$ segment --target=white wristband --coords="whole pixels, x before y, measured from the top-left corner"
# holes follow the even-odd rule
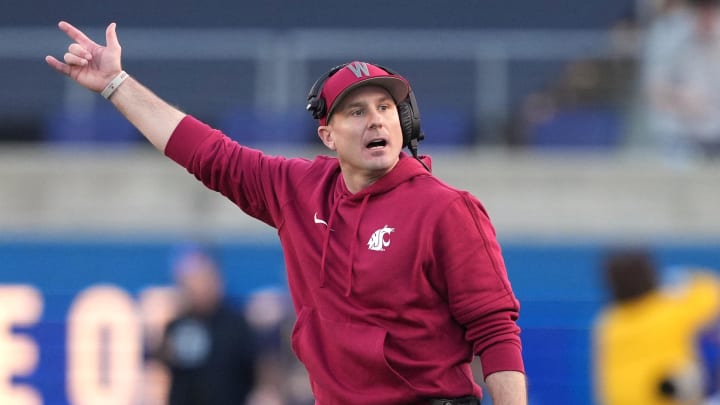
[[[115,91],[129,76],[125,71],[121,71],[118,75],[117,74],[109,84],[102,90],[101,94],[105,99],[109,99],[110,97]]]

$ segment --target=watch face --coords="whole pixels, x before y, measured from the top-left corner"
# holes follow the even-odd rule
[[[197,320],[189,319],[181,322],[173,329],[169,337],[171,351],[175,365],[184,368],[195,368],[201,366],[207,359],[209,355],[211,346],[211,341],[209,332],[206,326]]]

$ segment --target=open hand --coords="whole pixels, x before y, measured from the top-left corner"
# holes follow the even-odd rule
[[[81,85],[95,92],[100,92],[116,75],[122,71],[121,60],[121,48],[117,36],[115,23],[109,24],[106,30],[106,46],[99,45],[89,38],[81,30],[62,20],[58,25],[59,29],[66,33],[74,42],[69,46],[67,51],[64,55],[64,63],[49,55],[44,59],[54,69],[70,77]]]

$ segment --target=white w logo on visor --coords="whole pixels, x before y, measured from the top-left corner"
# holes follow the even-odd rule
[[[389,235],[386,241],[385,236],[390,234],[390,233],[394,232],[395,228],[389,228],[386,224],[384,227],[374,232],[367,243],[369,250],[380,251],[385,251],[384,248],[389,246],[390,242]]]
[[[350,69],[357,78],[359,78],[364,75],[370,77],[369,67],[368,69],[367,63],[361,62],[355,62],[355,63],[347,65],[348,69]]]

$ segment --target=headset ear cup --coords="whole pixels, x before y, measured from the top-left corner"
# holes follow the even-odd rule
[[[308,93],[306,109],[311,113],[314,119],[320,120],[325,116],[327,107],[325,103],[325,99],[320,96],[323,87],[328,78],[347,65],[345,64],[336,66],[329,71],[319,77],[313,85]]]
[[[309,111],[310,110],[314,119],[321,119],[325,114],[325,104],[324,99],[320,98],[314,98],[311,102],[309,106]]]
[[[418,129],[415,120],[413,112],[412,107],[409,102],[405,101],[398,104],[397,106],[403,138],[403,147],[407,147],[410,143],[413,138],[417,138]]]

